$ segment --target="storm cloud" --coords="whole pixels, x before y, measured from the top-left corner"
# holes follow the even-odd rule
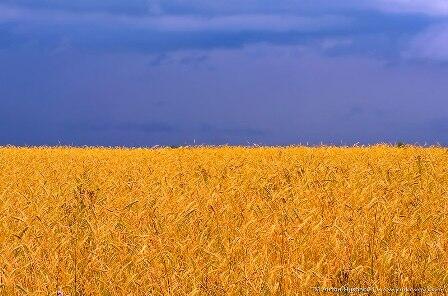
[[[133,0],[128,1],[2,0],[0,4],[0,144],[35,145],[47,144],[140,146],[202,144],[261,144],[276,145],[306,143],[348,144],[404,141],[424,143],[448,143],[444,122],[445,118],[448,69],[447,64],[448,11],[445,1],[366,0],[358,1],[272,1],[268,0],[234,1],[155,1]]]

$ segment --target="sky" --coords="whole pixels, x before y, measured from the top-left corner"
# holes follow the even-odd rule
[[[347,145],[403,142],[423,145],[448,144],[448,0],[226,0],[0,0],[0,145],[146,146],[213,145],[285,145],[308,144]]]

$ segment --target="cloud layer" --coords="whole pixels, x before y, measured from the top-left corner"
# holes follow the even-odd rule
[[[420,13],[432,15],[437,16],[443,16],[448,15],[448,2],[445,0],[378,0],[373,4],[379,5],[377,6],[386,11],[394,12],[399,13]]]
[[[54,6],[44,2],[19,1],[15,5],[0,3],[0,47],[35,50],[58,51],[65,49],[111,52],[134,52],[159,53],[190,49],[232,48],[259,43],[286,45],[302,44],[307,46],[333,40],[349,39],[353,41],[345,46],[344,51],[364,51],[373,44],[377,44],[375,50],[369,49],[367,54],[390,55],[394,49],[398,55],[400,43],[404,43],[412,34],[416,34],[432,24],[432,20],[425,16],[391,15],[371,10],[349,9],[343,5],[334,5],[323,6],[306,4],[300,10],[294,1],[289,3],[294,9],[287,13],[280,13],[285,3],[281,5],[272,3],[253,5],[251,11],[244,5],[236,12],[230,15],[225,8],[220,14],[211,12],[206,8],[200,13],[183,13],[131,14],[131,9],[119,9],[123,2],[112,2],[108,5],[95,5],[96,1],[82,2],[75,4],[62,1]],[[142,8],[150,2],[134,1],[128,7]],[[169,11],[175,11],[173,1],[171,6],[165,3]],[[179,4],[178,10],[188,11],[183,5]]]
[[[410,43],[409,47],[405,50],[403,54],[405,58],[413,59],[417,59],[421,61],[446,62],[448,61],[448,23],[446,24],[437,25],[429,28],[423,32],[415,36]]]
[[[446,134],[446,95],[448,25],[444,1],[359,0],[355,1],[304,0],[192,1],[100,0],[0,0],[0,129],[0,144],[151,145],[179,145],[195,143],[222,144],[243,144],[344,143],[393,141],[448,142]]]
[[[310,32],[324,29],[347,26],[350,20],[342,16],[325,15],[312,17],[306,16],[266,14],[243,14],[223,16],[211,16],[173,15],[147,16],[135,16],[117,15],[106,13],[90,13],[56,12],[47,9],[35,11],[31,9],[27,9],[5,6],[0,6],[0,21],[4,23],[13,22],[13,23],[20,22],[35,24],[74,25],[90,25],[123,27],[158,31],[179,32],[212,31],[228,31],[232,32],[257,31],[279,32],[290,31]]]

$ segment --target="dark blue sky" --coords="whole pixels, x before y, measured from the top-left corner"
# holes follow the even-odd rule
[[[259,144],[276,145],[306,143],[341,144],[391,142],[399,141],[424,144],[448,143],[448,0],[283,0],[216,1],[212,0],[0,0],[0,145],[105,145],[136,146],[202,144]]]

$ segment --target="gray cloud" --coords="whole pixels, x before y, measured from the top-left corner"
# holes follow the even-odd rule
[[[384,8],[378,1],[284,1],[258,0],[217,2],[200,0],[151,2],[136,0],[124,1],[0,0],[0,140],[0,144],[52,144],[59,143],[82,145],[181,145],[192,142],[211,144],[244,144],[251,142],[266,144],[325,143],[370,143],[382,141],[435,141],[448,143],[444,124],[435,119],[445,117],[448,70],[443,63],[415,63],[414,60],[445,62],[446,37],[443,17],[435,17],[422,6],[405,7],[404,1],[393,9]]]
[[[183,32],[206,31],[232,31],[236,32],[247,31],[270,31],[274,32],[293,31],[311,32],[327,28],[346,26],[351,22],[347,17],[327,15],[312,17],[289,15],[251,14],[246,14],[226,16],[214,16],[210,17],[196,16],[171,15],[153,16],[130,16],[101,13],[76,13],[60,11],[56,12],[48,10],[36,10],[20,8],[9,6],[0,6],[0,22],[48,23],[58,25],[80,25],[91,24],[123,27],[129,27],[139,29],[147,29],[153,31]]]
[[[153,3],[158,1],[146,0],[128,0],[124,1],[120,0],[107,0],[103,1],[93,0],[79,0],[75,1],[67,0],[0,0],[0,4],[11,5],[32,9],[46,9],[68,11],[84,13],[85,12],[103,12],[120,14],[139,15],[151,13],[156,8]]]
[[[444,0],[349,0],[345,1],[323,0],[315,0],[311,1],[303,0],[286,0],[282,1],[268,0],[248,0],[244,1],[232,0],[225,1],[207,0],[192,0],[188,1],[178,0],[109,0],[105,1],[93,0],[79,0],[75,1],[67,0],[0,0],[0,3],[33,9],[47,9],[69,11],[80,13],[91,12],[103,12],[124,15],[156,15],[167,14],[184,15],[188,14],[207,15],[262,14],[268,13],[281,14],[300,14],[319,13],[323,11],[340,12],[351,10],[373,9],[383,11],[397,13],[419,13],[433,15],[448,15],[448,3]]]
[[[174,14],[150,15],[128,15],[99,11],[82,11],[38,9],[7,5],[0,6],[0,48],[6,47],[45,53],[75,50],[97,52],[134,52],[162,54],[175,51],[192,49],[239,48],[250,44],[263,43],[289,45],[300,44],[310,46],[329,54],[350,54],[354,52],[386,57],[401,52],[403,41],[422,31],[434,22],[429,18],[423,17],[381,14],[370,11],[332,11],[340,14],[329,14],[329,11],[295,14],[278,14],[254,13],[226,15],[178,15]]]
[[[405,58],[412,59],[432,61],[439,62],[448,62],[448,24],[444,23],[446,24],[436,25],[429,28],[423,32],[418,34],[411,40],[407,48],[403,49],[403,55]]]
[[[445,0],[374,0],[371,5],[380,9],[387,12],[402,13],[419,13],[432,15],[437,16],[444,16],[448,15],[448,2]]]
[[[38,55],[20,61],[0,55],[2,66],[0,94],[2,105],[0,112],[0,144],[30,144],[121,145],[138,146],[200,144],[239,144],[256,143],[260,144],[329,143],[371,143],[380,141],[435,142],[448,143],[448,139],[440,122],[429,133],[428,122],[445,117],[447,84],[445,83],[447,70],[439,66],[416,64],[387,66],[379,60],[370,57],[342,56],[330,57],[320,55],[309,49],[298,46],[281,46],[259,45],[236,50],[215,50],[207,53],[207,67],[191,67],[176,63],[168,63],[155,67],[147,67],[149,58],[144,55],[118,54],[109,56],[60,54],[43,58]],[[181,60],[186,53],[172,53],[170,59]],[[33,73],[37,80],[23,73]],[[155,102],[165,102],[160,106],[154,106]]]
[[[61,10],[37,9],[0,5],[0,48],[5,46],[28,50],[50,52],[58,52],[66,50],[121,52],[126,51],[135,52],[158,53],[189,49],[232,48],[241,47],[247,44],[265,42],[281,44],[288,44],[301,42],[327,34],[350,30],[351,24],[351,18],[346,16],[325,14],[316,16],[298,15],[254,14],[219,15],[214,16],[194,15],[122,15],[106,12],[88,11],[78,12]]]

